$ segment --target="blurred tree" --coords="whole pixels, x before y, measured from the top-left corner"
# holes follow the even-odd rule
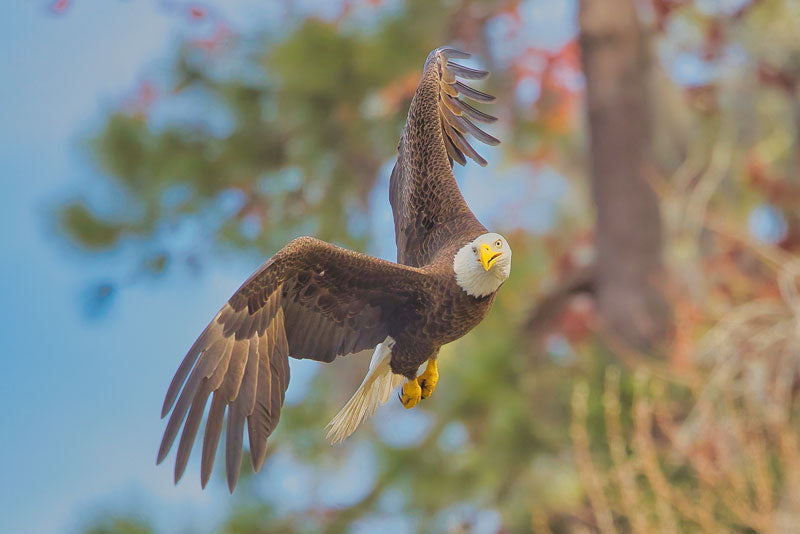
[[[657,283],[663,279],[661,264],[662,229],[658,201],[647,175],[651,162],[652,124],[650,118],[650,47],[647,34],[640,27],[635,0],[609,0],[604,2],[581,0],[580,5],[580,38],[586,86],[590,142],[592,190],[597,217],[595,232],[596,259],[594,269],[594,288],[600,314],[613,334],[637,349],[646,350],[665,340],[668,318],[667,303]]]

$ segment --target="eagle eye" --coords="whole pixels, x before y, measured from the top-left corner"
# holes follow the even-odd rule
[[[477,254],[478,250],[476,246],[473,246],[472,249],[473,253]]]
[[[498,239],[495,243],[495,245],[497,248],[501,248],[502,246],[502,240]]]

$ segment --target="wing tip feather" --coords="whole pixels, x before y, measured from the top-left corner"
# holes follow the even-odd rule
[[[495,100],[494,96],[475,89],[456,79],[478,80],[484,79],[489,75],[488,71],[475,69],[454,63],[451,59],[466,59],[471,55],[449,47],[443,47],[436,50],[440,68],[439,74],[440,80],[439,106],[444,128],[445,146],[448,155],[452,161],[465,166],[467,156],[482,167],[487,167],[487,161],[475,151],[463,135],[469,133],[473,138],[490,146],[496,146],[500,140],[484,131],[471,122],[470,119],[485,123],[494,123],[497,118],[476,109],[457,97],[461,96],[479,102],[489,103]]]
[[[435,52],[442,55],[447,59],[469,59],[471,56],[471,54],[448,46],[439,47]]]
[[[158,451],[156,461],[156,465],[160,465],[164,460],[168,454],[171,446],[166,446],[166,434],[162,439],[162,441]]]

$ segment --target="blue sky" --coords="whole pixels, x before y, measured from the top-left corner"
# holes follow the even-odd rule
[[[5,408],[0,416],[4,439],[0,440],[0,500],[4,507],[3,530],[10,532],[53,532],[73,530],[94,506],[159,499],[165,509],[192,511],[198,518],[213,512],[216,489],[202,494],[197,484],[171,485],[169,469],[155,469],[154,454],[162,424],[158,418],[160,398],[177,360],[210,314],[247,273],[244,266],[214,270],[202,280],[203,291],[192,290],[197,280],[183,282],[179,279],[126,291],[106,319],[90,323],[81,316],[80,295],[88,282],[125,262],[111,257],[108,262],[87,260],[54,236],[46,210],[65,195],[91,186],[95,176],[79,141],[101,120],[103,112],[129,91],[169,46],[176,21],[151,2],[76,2],[63,17],[50,15],[42,2],[19,2],[0,21],[2,48],[8,51],[0,61],[0,79],[4,80],[0,108],[0,177],[7,192],[0,200],[4,232],[0,233],[0,293],[4,305],[0,330],[5,343],[0,368],[5,384],[0,390],[0,401]]]
[[[81,293],[98,278],[127,272],[125,254],[89,258],[74,250],[54,233],[47,210],[76,192],[93,190],[100,182],[81,142],[100,124],[105,113],[124,98],[143,79],[158,71],[186,22],[153,0],[90,2],[75,0],[63,16],[51,15],[44,1],[16,2],[6,7],[0,22],[0,78],[3,82],[0,104],[0,175],[5,193],[0,199],[0,300],[0,336],[5,344],[0,359],[1,389],[0,500],[3,504],[3,532],[72,532],[98,509],[146,509],[155,513],[154,522],[167,531],[211,523],[223,512],[228,494],[223,484],[213,483],[201,493],[194,462],[182,484],[173,487],[171,467],[153,465],[163,423],[158,417],[164,390],[182,354],[221,304],[256,265],[254,260],[226,259],[208,267],[200,279],[176,276],[124,290],[106,318],[90,322],[81,313]],[[242,30],[269,20],[271,2],[239,0],[225,3],[226,17]],[[522,193],[550,211],[553,198],[565,195],[563,179],[545,170],[538,186]],[[465,195],[488,223],[495,207],[486,203],[485,182],[472,167],[464,176]],[[381,209],[372,218],[389,245],[374,252],[390,257],[394,254],[388,210]],[[538,33],[543,40],[556,42],[571,30],[568,10],[554,13],[563,24]],[[296,474],[289,459],[267,470],[272,480],[283,479],[290,490]],[[520,190],[502,185],[519,182],[511,168],[493,187],[505,191],[503,198],[519,201]],[[302,396],[302,378],[314,371],[308,364],[293,362],[294,400]],[[386,201],[385,175],[374,193],[377,203]],[[546,217],[523,222],[529,228],[546,229]],[[539,20],[551,11],[534,12],[529,15]]]

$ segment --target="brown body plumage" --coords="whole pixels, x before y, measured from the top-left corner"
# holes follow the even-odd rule
[[[348,250],[308,237],[296,238],[267,261],[230,298],[188,352],[169,387],[162,411],[162,417],[172,411],[157,458],[161,463],[183,425],[175,469],[175,481],[183,474],[208,398],[212,398],[203,444],[201,479],[203,486],[208,482],[227,407],[226,467],[231,491],[238,479],[245,419],[254,469],[259,470],[265,458],[267,439],[277,425],[289,377],[288,356],[330,362],[339,356],[372,348],[391,337],[392,341],[390,371],[413,380],[421,364],[436,356],[441,346],[466,334],[484,318],[494,299],[495,293],[472,297],[455,281],[454,258],[460,249],[488,231],[473,216],[458,188],[452,172],[453,161],[465,163],[465,154],[485,166],[485,162],[464,139],[464,132],[492,145],[498,141],[475,127],[467,118],[488,122],[495,120],[455,97],[459,94],[486,102],[493,98],[465,86],[454,77],[483,78],[487,73],[455,65],[447,59],[469,57],[452,49],[437,49],[429,55],[399,145],[399,157],[391,175],[390,194],[396,232],[398,264]]]

